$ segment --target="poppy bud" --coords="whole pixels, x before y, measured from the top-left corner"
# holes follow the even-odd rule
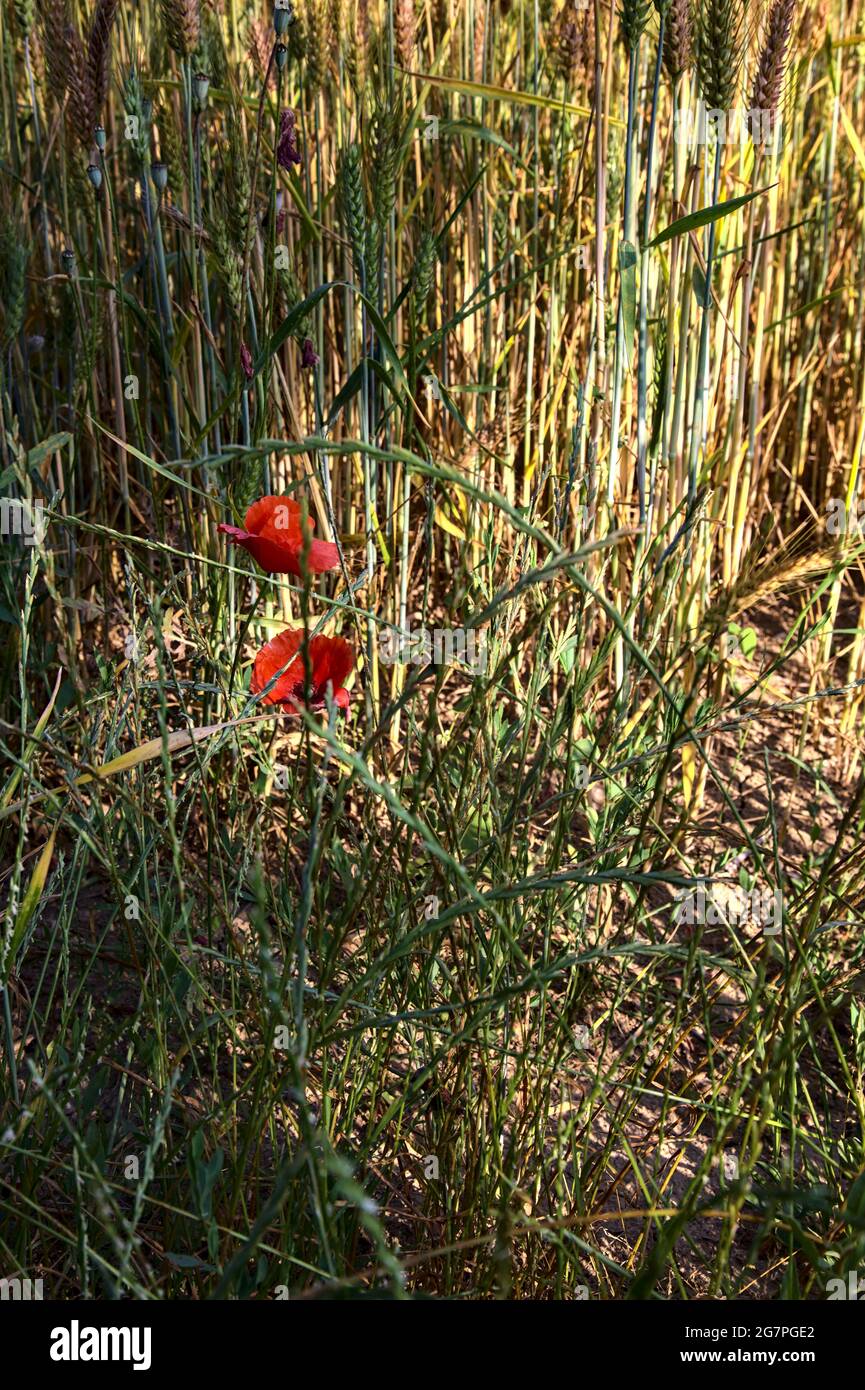
[[[96,191],[98,191],[102,182],[102,172],[98,165],[92,164],[88,166],[87,173],[89,180]]]
[[[26,343],[27,349],[30,354],[34,354],[39,352],[44,348],[45,342],[45,338],[41,335],[36,334],[27,336]]]
[[[302,345],[302,349],[301,364],[302,368],[309,369],[315,368],[319,362],[319,355],[315,352],[313,343],[310,338],[305,338]]]
[[[195,100],[199,110],[203,110],[206,106],[208,98],[209,88],[209,78],[207,74],[200,72],[194,75],[193,80],[193,85]]]
[[[75,253],[71,248],[65,248],[61,255],[61,260],[64,273],[71,278],[75,274],[76,262]]]
[[[275,58],[277,69],[282,73],[285,69],[288,57],[288,48],[281,43],[276,45],[275,52]]]
[[[273,23],[275,32],[278,37],[282,37],[294,19],[294,12],[289,4],[279,3],[274,10]]]
[[[153,183],[159,193],[162,193],[166,189],[168,181],[168,170],[167,165],[161,162],[153,163],[150,170]]]
[[[94,132],[94,140],[96,145],[100,152],[104,151],[106,147],[106,133],[104,127],[100,125],[96,125]]]

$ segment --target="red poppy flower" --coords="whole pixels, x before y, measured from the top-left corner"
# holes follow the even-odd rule
[[[297,576],[302,575],[303,536],[301,526],[301,506],[293,499],[286,496],[266,496],[251,505],[245,516],[245,530],[225,523],[219,525],[218,530],[229,536],[229,543],[239,544],[250,553],[264,571],[273,574],[287,573]],[[307,570],[315,573],[327,571],[339,564],[339,551],[334,543],[311,539],[306,560]],[[307,525],[311,534],[314,523],[307,517]]]
[[[303,705],[306,670],[301,648],[304,637],[304,629],[287,629],[262,648],[255,659],[250,688],[253,696],[263,690],[278,672],[282,673],[261,704]],[[344,709],[348,707],[349,695],[342,685],[354,666],[354,652],[349,643],[342,638],[318,635],[311,638],[308,643],[309,683],[309,703],[312,708],[324,705],[328,684],[332,686],[332,697],[335,704]]]

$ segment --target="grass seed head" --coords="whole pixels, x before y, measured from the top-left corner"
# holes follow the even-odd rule
[[[399,62],[404,68],[412,69],[414,65],[415,38],[417,23],[415,11],[414,0],[397,0],[394,13],[394,29],[397,54]],[[480,6],[480,13],[483,14],[483,8]]]
[[[743,50],[743,15],[741,0],[702,0],[697,15],[695,52],[698,82],[707,110],[730,111],[735,104],[740,82]]]
[[[90,89],[92,96],[94,122],[98,119],[104,107],[108,92],[110,69],[112,31],[117,12],[118,0],[98,0],[94,14],[88,42],[87,61],[87,70]]]
[[[554,63],[556,72],[560,79],[570,86],[575,85],[585,71],[591,59],[590,42],[590,10],[572,12],[570,5],[566,5],[559,19],[554,50]]]
[[[693,64],[693,20],[691,0],[671,0],[665,18],[665,26],[663,53],[664,65],[674,83],[686,72],[690,70]]]
[[[188,58],[198,46],[201,26],[199,0],[160,0],[163,20],[169,45],[179,58]]]
[[[370,58],[369,50],[370,42],[370,28],[368,0],[358,0],[353,7],[346,62],[355,92],[361,98],[365,90],[369,72]]]
[[[89,148],[92,142],[93,131],[96,123],[94,98],[88,65],[88,55],[77,29],[71,24],[66,27],[65,42],[67,57],[66,73],[68,93],[67,118],[76,137],[83,147]]]
[[[29,252],[23,230],[11,216],[7,215],[0,224],[0,307],[2,311],[2,345],[5,350],[17,338],[24,324],[26,301],[26,269],[29,257]]]
[[[342,152],[339,169],[340,203],[346,234],[352,246],[357,265],[365,256],[367,251],[366,243],[367,223],[360,146],[352,143]]]
[[[14,11],[17,26],[23,38],[28,37],[34,26],[36,16],[34,0],[14,0]]]
[[[56,102],[62,104],[67,91],[69,58],[67,46],[64,40],[69,21],[68,17],[67,0],[40,0],[39,11],[41,48],[44,55],[47,85]]]
[[[312,92],[320,90],[327,78],[328,66],[328,49],[330,41],[330,28],[328,11],[323,0],[308,0],[303,10],[305,37],[304,71]]]
[[[796,0],[774,0],[764,26],[763,41],[754,81],[752,97],[752,108],[773,113],[777,110],[786,68]]]
[[[652,6],[652,0],[622,0],[622,5],[619,11],[623,33],[629,50],[635,50],[647,25]]]

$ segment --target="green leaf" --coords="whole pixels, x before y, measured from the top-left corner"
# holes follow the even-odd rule
[[[592,113],[588,107],[577,105],[543,94],[510,89],[497,85],[481,83],[466,80],[423,73],[412,73],[422,82],[471,97],[525,105],[589,118]],[[617,117],[609,117],[610,126],[620,129],[625,128],[625,122]]]
[[[341,286],[342,282],[327,282],[317,288],[305,299],[290,311],[259,356],[255,364],[254,371],[258,374],[292,334],[297,330],[310,312],[330,290]]]
[[[721,202],[678,219],[660,232],[649,243],[649,248],[655,248],[675,237],[683,235],[714,222],[735,211],[770,190],[775,185],[771,185],[746,194]]]
[[[465,135],[487,142],[498,147],[508,154],[521,168],[526,169],[526,165],[513,146],[499,134],[479,122],[466,119],[441,122],[439,128],[439,136]]]
[[[384,321],[374,304],[352,282],[336,281],[321,285],[290,311],[259,356],[255,364],[256,374],[262,371],[274,355],[295,331],[309,313],[327,293],[336,288],[346,288],[356,295],[362,302],[378,338],[383,354],[390,368],[397,390],[409,395],[408,384],[401,360]]]
[[[354,291],[364,304],[377,336],[383,353],[391,369],[392,374],[399,390],[410,396],[408,384],[401,360],[384,321],[375,306],[356,286],[348,286]]]
[[[636,322],[637,293],[636,280],[637,251],[633,244],[627,241],[621,241],[619,248],[619,268],[621,280],[621,301],[625,348],[628,364],[630,365]]]
[[[27,458],[27,469],[37,466],[49,455],[66,446],[72,439],[72,435],[67,432],[61,432],[51,436],[28,451]]]

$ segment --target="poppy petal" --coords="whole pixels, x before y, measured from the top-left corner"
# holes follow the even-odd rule
[[[339,564],[339,549],[334,543],[318,540],[313,540],[310,545],[306,563],[309,570],[314,573],[324,572],[336,568]]]
[[[283,495],[268,495],[255,501],[246,512],[246,529],[223,523],[217,529],[227,535],[231,543],[238,544],[247,550],[263,570],[272,574],[290,574],[301,578],[306,573],[322,573],[339,565],[339,552],[336,544],[313,539],[314,521],[307,515],[304,536],[302,507],[294,498]],[[302,553],[305,537],[308,547],[305,562]]]
[[[352,647],[345,639],[338,637],[316,636],[310,642],[310,653],[312,664],[315,696],[323,701],[329,681],[335,694],[341,689],[354,664],[354,653]]]
[[[287,667],[272,689],[264,698],[263,704],[278,704],[293,697],[302,698],[304,685],[304,665],[298,656],[303,637],[303,629],[286,629],[259,651],[255,659],[250,685],[250,692],[254,695],[260,693],[283,667]]]
[[[261,534],[264,527],[269,523],[275,522],[277,528],[285,534],[300,534],[301,505],[292,497],[283,495],[268,495],[259,499],[248,508],[245,519],[246,530],[255,534]]]
[[[292,544],[281,544],[235,527],[222,523],[217,529],[228,535],[229,542],[239,545],[250,553],[262,569],[271,574],[288,573],[295,575],[301,575],[299,555],[300,551],[299,539]]]
[[[306,680],[306,671],[301,649],[304,635],[302,629],[286,629],[260,650],[255,659],[250,685],[250,694],[258,694],[281,672],[273,687],[264,698],[262,704],[302,704]],[[310,640],[308,650],[310,669],[309,704],[316,707],[324,704],[329,683],[335,704],[344,709],[348,707],[349,695],[342,685],[354,665],[354,653],[350,644],[342,638],[319,635]]]

